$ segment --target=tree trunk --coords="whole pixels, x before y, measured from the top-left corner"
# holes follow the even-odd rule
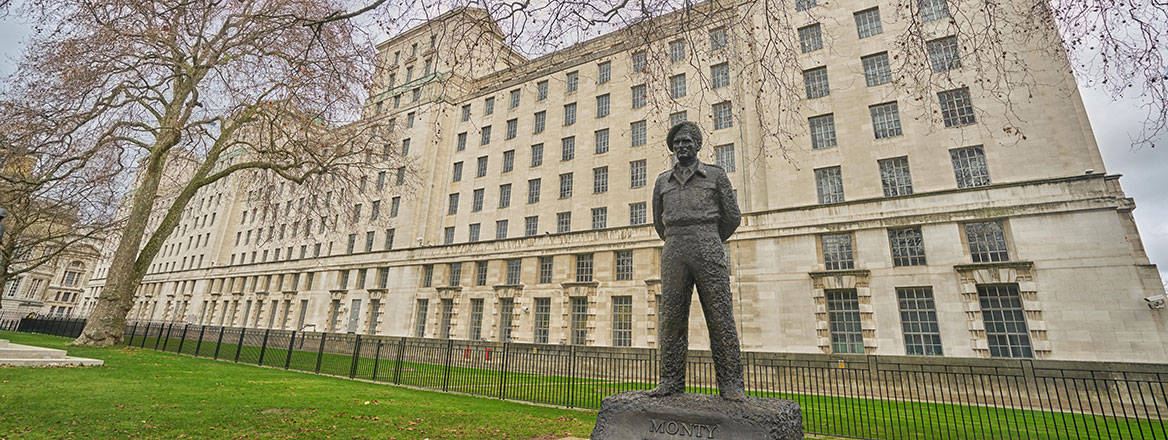
[[[165,163],[165,153],[150,159],[132,201],[131,211],[112,259],[105,286],[81,334],[72,344],[78,345],[99,346],[110,346],[122,343],[124,335],[126,317],[133,304],[134,294],[139,285],[142,276],[136,265],[139,250],[157,194]]]

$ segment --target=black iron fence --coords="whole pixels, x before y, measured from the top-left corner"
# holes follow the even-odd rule
[[[793,399],[803,407],[805,430],[810,433],[867,438],[1013,439],[1049,438],[1168,439],[1163,416],[1168,416],[1168,365],[1154,364],[860,355],[831,355],[745,352],[743,357],[747,387],[752,396]],[[127,325],[126,345],[236,362],[507,399],[582,408],[597,409],[605,396],[625,391],[652,388],[658,375],[656,350],[430,339],[140,322]],[[691,392],[716,393],[712,359],[708,352],[693,351],[688,360],[687,382]],[[24,319],[19,330],[74,336],[85,322],[78,320]]]

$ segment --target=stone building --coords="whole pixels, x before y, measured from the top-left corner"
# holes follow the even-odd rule
[[[1159,275],[1147,258],[1118,177],[1107,173],[1065,58],[1033,59],[1035,86],[1005,104],[976,77],[981,70],[962,65],[962,46],[948,37],[945,1],[925,0],[921,9],[899,10],[894,1],[847,1],[820,6],[805,0],[787,17],[798,33],[790,69],[805,97],[754,86],[764,75],[748,37],[762,16],[731,7],[682,28],[679,12],[530,60],[510,48],[498,26],[481,10],[459,8],[378,44],[380,67],[361,123],[382,126],[387,149],[408,163],[373,172],[356,188],[368,201],[339,208],[345,214],[317,221],[300,213],[306,194],[319,197],[322,188],[278,188],[284,203],[271,210],[250,204],[245,182],[225,180],[193,206],[144,281],[129,318],[254,327],[535,343],[655,347],[660,241],[652,230],[649,182],[672,165],[663,138],[670,124],[690,118],[706,131],[701,160],[724,167],[737,189],[744,224],[727,244],[743,350],[1168,362],[1168,317],[1143,299],[1164,294]],[[913,20],[927,29],[926,65],[945,85],[917,95],[893,77],[897,36]],[[702,348],[706,332],[696,301],[691,316],[691,345]],[[90,286],[96,295],[109,268],[102,266]],[[1011,116],[1024,122],[1025,138],[1012,129]],[[791,137],[773,136],[780,120]]]

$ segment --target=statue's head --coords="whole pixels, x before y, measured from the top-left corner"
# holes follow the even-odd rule
[[[702,136],[701,131],[698,125],[691,121],[684,121],[672,127],[669,131],[666,139],[667,145],[670,151],[676,154],[678,161],[687,165],[696,159],[697,152],[700,151],[702,144]]]

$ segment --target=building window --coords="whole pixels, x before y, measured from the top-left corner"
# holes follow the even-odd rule
[[[882,33],[879,10],[877,7],[854,13],[855,21],[859,38],[861,39]]]
[[[568,93],[576,91],[578,87],[578,71],[574,71],[566,73],[566,93]]]
[[[598,194],[607,192],[608,184],[608,166],[603,167],[598,167],[593,169],[594,179],[594,194]]]
[[[511,119],[507,121],[507,127],[506,138],[507,140],[514,139],[517,135],[517,131],[518,123],[517,119]]]
[[[593,281],[593,254],[589,253],[575,255],[576,265],[576,282],[589,282]]]
[[[646,202],[637,202],[629,204],[630,210],[630,225],[639,225],[647,223]]]
[[[395,217],[398,215],[400,207],[400,196],[396,196],[391,199],[391,204],[390,217]],[[325,225],[325,224],[322,220],[321,225],[322,229]]]
[[[484,115],[489,115],[493,114],[493,111],[495,99],[494,97],[487,97],[484,102]]]
[[[878,162],[880,172],[882,185],[885,197],[889,197],[912,194],[912,184],[910,171],[907,156],[880,160]]]
[[[950,154],[953,167],[958,188],[967,188],[985,186],[991,184],[983,148],[979,146],[951,149]]]
[[[709,31],[710,45],[710,50],[715,51],[720,50],[726,47],[728,43],[728,38],[726,26],[721,26],[712,29]]]
[[[481,298],[471,298],[471,309],[470,332],[469,336],[471,340],[480,340],[482,335],[481,333],[482,327],[482,320],[484,308],[484,300]]]
[[[801,11],[809,9],[813,7],[817,6],[817,0],[796,0],[795,5],[796,11]]]
[[[669,77],[669,89],[670,97],[675,99],[683,97],[687,95],[686,84],[686,77],[684,73]]]
[[[570,343],[574,345],[585,345],[587,341],[587,322],[588,308],[587,297],[570,297],[570,304],[571,311],[570,320]]]
[[[531,162],[530,167],[536,167],[542,165],[543,147],[543,143],[531,145]]]
[[[509,342],[511,339],[512,328],[514,315],[514,298],[500,298],[500,313],[499,336],[499,340],[502,342]]]
[[[942,116],[945,127],[957,127],[972,124],[976,122],[968,88],[962,88],[947,91],[938,92],[938,96],[942,113]]]
[[[548,92],[548,80],[544,80],[537,83],[537,101],[541,101],[547,98]]]
[[[542,133],[544,131],[546,124],[546,111],[541,111],[534,114],[533,133],[536,134]]]
[[[647,56],[645,51],[637,51],[632,54],[632,72],[644,72],[647,67]]]
[[[719,88],[728,86],[730,82],[729,67],[728,62],[724,62],[716,65],[711,66],[711,88]]]
[[[946,0],[918,0],[918,9],[920,12],[920,18],[921,22],[926,22],[949,17],[949,13]]]
[[[825,66],[807,70],[803,72],[806,96],[809,100],[829,95],[830,91],[827,68]]]
[[[522,259],[516,258],[507,260],[506,277],[506,284],[511,285],[517,285],[521,283],[522,263]]]
[[[571,198],[573,191],[573,173],[564,173],[559,176],[559,198],[562,199]]]
[[[599,118],[606,116],[610,113],[610,96],[611,95],[607,94],[596,96],[596,104],[597,110],[596,117]]]
[[[733,125],[732,114],[732,109],[730,101],[724,101],[724,102],[713,104],[712,109],[714,124],[714,130],[722,129],[731,127]]]
[[[562,161],[571,161],[574,157],[575,145],[574,140],[574,136],[561,139],[562,155]]]
[[[887,52],[879,53],[863,57],[861,59],[865,75],[866,83],[868,87],[889,83],[892,79],[889,60]]]
[[[934,300],[931,287],[896,288],[906,352],[909,355],[932,355],[939,356],[943,354]]]
[[[423,266],[423,272],[422,281],[423,287],[431,287],[433,279],[433,264],[427,264]]]
[[[647,145],[647,122],[643,120],[634,122],[630,126],[632,147]]]
[[[682,111],[678,112],[672,113],[669,116],[669,127],[675,126],[680,123],[688,120],[686,111]]]
[[[601,154],[609,152],[609,131],[607,128],[605,129],[595,131],[595,154]]]
[[[832,353],[847,353],[860,354],[864,353],[863,344],[863,338],[857,293],[855,289],[831,289],[825,291],[828,314],[832,348]]]
[[[411,140],[407,138],[408,139],[403,139],[401,149],[401,155],[404,157],[408,156],[410,150],[410,146]]]
[[[1033,355],[1025,313],[1017,284],[992,284],[977,286],[979,303],[983,318],[986,336],[991,357],[1014,358],[1032,358]]]
[[[496,220],[496,232],[495,239],[506,239],[508,235],[508,231],[509,221],[504,219],[505,220]]]
[[[647,104],[647,90],[646,85],[640,85],[634,86],[631,88],[632,104],[632,108],[635,109],[643,107]]]
[[[820,236],[825,266],[825,270],[849,270],[854,268],[854,262],[851,233],[844,233],[840,234],[827,234]]]
[[[482,177],[486,176],[488,167],[488,156],[482,156],[477,158],[477,162],[476,177]]]
[[[347,243],[346,252],[348,254],[354,253],[356,240],[356,234],[349,234]],[[267,252],[265,249],[265,256]]]
[[[530,204],[538,203],[540,200],[541,181],[540,177],[535,179],[530,179],[528,182],[528,196],[527,203]]]
[[[940,72],[961,67],[961,62],[957,44],[956,36],[948,36],[928,41],[926,45],[931,67],[934,72]]]
[[[818,195],[818,200],[820,204],[826,204],[837,203],[845,201],[842,180],[841,169],[838,165],[834,167],[823,168],[814,170]]]
[[[615,251],[615,274],[617,280],[633,280],[633,251],[630,250]]]
[[[465,122],[469,121],[471,114],[471,104],[466,104],[461,107],[461,122]]]
[[[837,145],[836,131],[834,125],[834,114],[828,114],[808,118],[813,149],[820,149],[832,147]]]
[[[553,276],[554,261],[552,256],[541,256],[539,259],[539,282],[544,284],[552,282]]]
[[[515,150],[508,150],[503,153],[503,158],[502,173],[506,173],[510,172],[514,169],[515,157]]]
[[[539,344],[547,344],[548,340],[550,323],[550,308],[551,298],[535,298],[535,307],[533,325],[533,342]]]
[[[529,216],[525,218],[525,223],[524,228],[525,236],[535,236],[538,232],[538,216]]]
[[[418,299],[417,301],[416,322],[414,336],[418,338],[425,337],[426,318],[428,306],[428,299]]]
[[[456,150],[461,151],[465,150],[467,142],[467,135],[466,131],[461,133],[458,133],[457,138],[457,145]]]
[[[571,212],[561,212],[557,214],[557,233],[563,233],[570,232],[571,228]]]
[[[366,237],[365,252],[372,252],[374,247],[375,239],[375,231],[368,231]],[[291,259],[291,252],[288,252],[288,259]]]
[[[499,198],[498,207],[500,209],[509,207],[510,203],[511,191],[511,183],[500,185],[499,192]]]
[[[647,180],[647,170],[646,159],[639,160],[630,162],[630,188],[636,188],[645,187]]]
[[[519,88],[514,90],[510,91],[510,108],[514,109],[520,105],[521,91]]]
[[[736,172],[734,152],[734,144],[726,144],[714,147],[715,157],[715,164],[720,167],[727,173]]]
[[[385,233],[384,244],[384,250],[388,250],[392,249],[394,240],[395,232],[395,228],[389,228],[391,229],[386,229]]]
[[[456,215],[458,207],[459,193],[453,193],[448,196],[448,215]]]
[[[564,105],[564,111],[563,126],[569,126],[574,124],[576,120],[576,103],[572,103]]]
[[[444,244],[451,244],[454,242],[455,234],[455,227],[451,226],[452,227],[446,227],[444,231]]]
[[[685,40],[680,39],[669,42],[668,46],[670,61],[673,62],[678,62],[684,60],[686,56],[686,49]]]
[[[607,207],[600,207],[598,208],[593,208],[591,211],[592,229],[603,229],[606,227],[607,217]]]
[[[598,71],[597,76],[597,80],[598,84],[603,84],[608,82],[611,78],[611,62],[605,61],[597,65]]]
[[[613,296],[613,310],[612,323],[613,329],[612,342],[613,346],[622,347],[628,347],[632,345],[632,296]]]
[[[460,286],[461,276],[462,263],[457,262],[455,263],[450,263],[448,267],[448,274],[449,276],[448,285],[452,287],[456,287]]]
[[[892,102],[874,105],[869,107],[871,117],[873,122],[874,134],[876,139],[881,139],[900,136],[902,133],[898,110],[898,105],[896,101]]]
[[[969,223],[964,225],[971,256],[974,263],[996,262],[1009,261],[1008,249],[1002,221],[989,221]]]
[[[477,212],[481,211],[483,207],[484,197],[485,190],[482,188],[473,190],[472,196],[472,212]]]
[[[481,132],[481,138],[480,145],[487,145],[490,143],[491,133],[491,127],[490,125],[482,127]]]
[[[913,266],[926,265],[925,252],[923,244],[923,236],[920,227],[909,227],[911,228],[889,229],[888,233],[892,258],[894,266]]]
[[[469,233],[468,242],[477,242],[480,240],[481,228],[481,223],[474,223],[469,225]]]
[[[822,38],[821,27],[819,23],[815,23],[798,29],[798,32],[800,43],[802,53],[809,53],[823,48],[823,42]]]

